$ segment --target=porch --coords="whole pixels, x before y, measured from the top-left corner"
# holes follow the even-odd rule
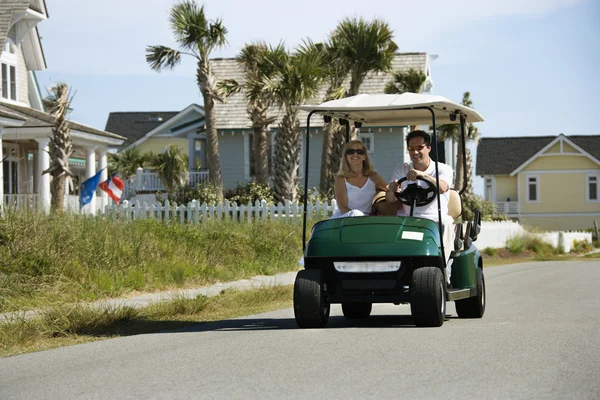
[[[157,172],[149,171],[138,168],[135,177],[125,183],[124,198],[130,198],[139,193],[153,193],[160,192],[165,190],[164,186]],[[187,171],[181,178],[184,183],[190,186],[194,187],[199,184],[209,182],[209,173],[206,169],[201,171]]]
[[[512,218],[518,218],[520,213],[520,207],[518,201],[505,201],[501,202],[496,202],[495,204],[497,213],[506,215]]]

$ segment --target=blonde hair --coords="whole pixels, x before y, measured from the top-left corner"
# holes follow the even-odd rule
[[[358,140],[350,140],[344,147],[341,160],[340,161],[340,166],[336,176],[342,176],[346,178],[353,177],[356,175],[352,170],[349,164],[346,156],[346,152],[350,147],[350,146],[358,144],[365,152],[365,158],[363,161],[363,167],[362,171],[364,176],[371,176],[375,173],[374,168],[370,161],[367,150],[362,141]]]

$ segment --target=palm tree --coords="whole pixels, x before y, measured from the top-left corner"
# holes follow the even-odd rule
[[[286,51],[272,51],[267,55],[268,59],[277,69],[277,77],[266,81],[266,87],[274,96],[277,104],[283,109],[284,114],[281,120],[276,138],[275,150],[274,187],[275,201],[282,202],[287,199],[291,201],[296,201],[296,180],[299,163],[300,147],[299,139],[300,125],[298,118],[298,111],[293,107],[306,102],[315,97],[322,82],[324,73],[319,55],[314,53],[305,54],[299,53],[293,55]]]
[[[373,72],[389,72],[398,47],[393,40],[393,32],[386,22],[376,19],[369,22],[361,18],[348,18],[340,22],[331,35],[325,47],[326,53],[324,59],[329,67],[329,77],[328,100],[341,97],[357,95],[368,73]],[[342,150],[345,143],[345,127],[339,125],[337,121],[332,121],[332,123],[325,127],[325,136],[323,146],[320,189],[325,192],[333,191],[334,175],[338,168],[342,155]],[[350,77],[349,88],[342,96],[340,90],[348,74]]]
[[[164,69],[171,69],[180,63],[182,54],[189,55],[197,59],[196,74],[196,80],[203,97],[204,105],[208,160],[210,176],[217,190],[219,201],[223,201],[223,183],[219,157],[218,138],[216,128],[216,119],[214,111],[215,101],[224,102],[222,94],[218,87],[216,78],[212,72],[210,60],[210,55],[213,50],[227,44],[226,37],[227,30],[220,19],[213,21],[207,19],[204,12],[204,6],[199,6],[195,0],[185,0],[174,5],[170,12],[170,22],[177,44],[185,51],[181,51],[164,46],[147,46],[146,60],[153,70],[160,71]]]
[[[327,84],[327,89],[323,101],[328,101],[345,97],[346,91],[344,84],[349,72],[350,66],[345,60],[338,56],[339,52],[338,43],[330,38],[324,43],[314,43],[308,39],[299,49],[297,53],[308,56],[313,55],[320,58],[325,75],[324,79]],[[322,156],[321,160],[320,191],[326,194],[332,194],[335,174],[339,166],[339,161],[334,159],[333,154],[341,153],[342,148],[345,143],[345,138],[343,134],[345,127],[339,125],[337,120],[325,123],[323,130]]]
[[[188,164],[188,157],[182,151],[181,147],[173,144],[167,147],[164,152],[155,155],[150,162],[150,167],[156,171],[165,189],[171,197],[177,188],[182,185],[184,175],[187,170]]]
[[[388,94],[400,94],[408,92],[413,93],[421,93],[426,81],[426,76],[422,71],[411,68],[406,72],[400,71],[395,72],[391,81],[387,82],[384,92]],[[419,129],[415,124],[409,128],[413,130]]]
[[[66,177],[75,178],[69,167],[69,159],[73,152],[72,142],[70,136],[70,130],[67,117],[73,97],[69,95],[69,89],[66,83],[60,82],[49,89],[48,96],[43,99],[44,107],[55,119],[49,144],[50,166],[42,174],[48,173],[52,176],[51,185],[51,211],[61,214],[64,210],[64,201]]]
[[[460,125],[456,124],[451,124],[447,125],[443,125],[437,126],[437,138],[440,140],[452,139],[453,142],[457,142],[459,143],[457,152],[455,188],[460,189],[463,187],[464,175],[463,151],[461,141]],[[478,142],[480,135],[478,129],[471,123],[467,123],[466,126],[465,138],[466,142],[471,141]],[[462,104],[468,107],[472,108],[473,104],[470,98],[470,92],[465,92],[463,95]]]
[[[136,174],[138,168],[144,168],[150,160],[149,154],[140,152],[135,146],[117,153],[109,153],[109,166],[112,172],[115,172],[121,175],[124,179],[131,180]]]
[[[267,52],[286,52],[282,44],[274,48],[263,42],[258,42],[245,45],[238,55],[237,60],[244,70],[244,82],[240,83],[232,79],[221,82],[219,86],[228,95],[238,92],[243,90],[247,101],[247,112],[253,127],[254,158],[255,168],[255,179],[258,184],[269,185],[269,164],[267,136],[268,127],[276,120],[276,116],[269,116],[268,113],[275,100],[272,93],[265,89],[266,82],[274,78],[277,71],[274,64],[267,60]]]

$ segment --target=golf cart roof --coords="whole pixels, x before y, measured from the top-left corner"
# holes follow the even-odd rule
[[[484,120],[483,116],[473,109],[451,101],[446,98],[439,96],[410,93],[401,94],[379,94],[373,95],[363,94],[336,100],[328,101],[318,105],[306,105],[296,106],[297,110],[314,111],[320,114],[362,123],[369,126],[386,126],[432,124],[432,113],[423,107],[429,107],[435,112],[436,125],[447,124],[457,124],[461,122],[457,116],[461,114],[465,117],[466,122],[480,122]]]

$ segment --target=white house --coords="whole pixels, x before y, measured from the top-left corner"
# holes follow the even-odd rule
[[[54,118],[44,111],[35,71],[46,70],[46,63],[39,36],[37,25],[48,18],[45,0],[1,0],[0,5],[0,158],[0,207],[5,204],[21,206],[26,205],[37,207],[47,213],[50,207],[50,175],[41,173],[50,166],[48,146]],[[107,154],[109,146],[118,146],[123,143],[124,137],[71,121],[70,125],[74,151],[70,166],[80,180],[95,175],[96,171],[107,166]],[[67,185],[69,192],[66,200],[68,208],[77,208],[78,198],[73,195],[77,189]],[[107,202],[106,196],[102,194],[97,205],[94,199],[90,208],[93,212],[97,206]],[[102,179],[107,179],[106,168],[102,174]]]

